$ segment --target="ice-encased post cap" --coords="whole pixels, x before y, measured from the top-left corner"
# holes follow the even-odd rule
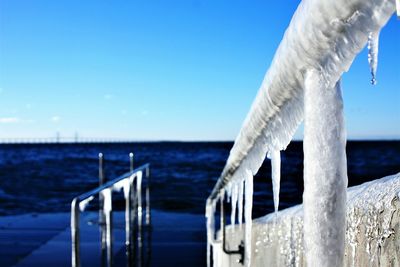
[[[397,14],[397,18],[400,19],[400,0],[396,0],[396,6]]]
[[[100,152],[98,155],[99,158],[103,158],[103,153]]]
[[[129,157],[130,161],[129,159],[130,163],[130,171],[133,171],[134,169],[134,155],[131,151],[129,154]]]

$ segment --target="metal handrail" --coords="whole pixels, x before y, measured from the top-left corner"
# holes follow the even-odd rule
[[[236,254],[240,257],[238,261],[238,263],[244,264],[244,258],[245,248],[244,243],[242,240],[238,246],[237,250],[231,250],[226,247],[226,221],[224,209],[224,195],[225,191],[221,189],[221,193],[217,195],[217,198],[213,199],[212,200],[208,199],[208,204],[206,205],[213,205],[209,203],[211,202],[209,201],[214,201],[215,205],[219,200],[220,204],[220,240],[217,240],[217,238],[212,237],[211,242],[215,244],[217,243],[221,243],[222,249],[223,252],[228,255],[232,255]],[[234,225],[231,226],[234,227]]]
[[[237,254],[240,256],[239,263],[244,264],[244,245],[243,241],[238,245],[238,249],[236,250],[230,250],[226,248],[226,233],[225,220],[226,220],[224,212],[224,202],[222,198],[220,198],[220,214],[221,218],[220,222],[221,226],[222,242],[222,246],[223,252],[229,255]],[[234,227],[234,225],[231,226]]]
[[[99,216],[101,229],[102,253],[106,250],[107,262],[107,266],[111,267],[113,262],[112,257],[112,192],[118,190],[123,190],[125,195],[125,223],[126,241],[127,265],[132,267],[133,263],[131,226],[135,218],[132,214],[132,208],[137,208],[139,234],[141,233],[142,223],[142,209],[141,190],[142,179],[143,173],[147,179],[146,188],[146,225],[150,225],[151,221],[150,206],[150,164],[145,164],[133,170],[133,154],[130,152],[130,163],[131,171],[126,173],[111,181],[101,184],[104,180],[103,161],[103,156],[100,152],[99,157],[99,168],[100,186],[92,190],[82,194],[74,198],[71,203],[71,226],[72,254],[71,263],[72,267],[80,267],[80,229],[79,225],[80,219],[80,212],[83,212],[86,206],[94,199],[96,195],[99,195],[100,205],[100,212]],[[139,249],[141,249],[142,245],[141,235],[138,237]],[[134,191],[134,182],[136,179],[136,196],[138,197],[133,198]],[[121,186],[116,189],[116,185]]]
[[[137,168],[132,171],[126,173],[113,180],[110,181],[90,191],[84,193],[74,198],[75,199],[79,200],[79,202],[86,200],[92,196],[98,194],[105,189],[111,188],[112,187],[117,183],[125,179],[126,179],[140,171],[146,171],[146,169],[150,167],[150,164],[145,164]]]

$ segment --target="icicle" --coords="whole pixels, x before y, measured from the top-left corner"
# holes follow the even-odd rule
[[[130,183],[131,177],[124,179],[114,184],[113,188],[117,191],[119,192],[119,191],[123,190],[124,194],[124,198],[126,199],[130,196],[128,196],[130,188]]]
[[[91,196],[87,198],[88,199],[82,200],[79,204],[79,208],[82,213],[86,208],[90,201],[92,201],[94,198],[94,196]]]
[[[236,219],[236,210],[238,199],[238,185],[235,183],[232,188],[232,192],[231,207],[231,219],[232,231],[234,231],[234,226],[236,222],[235,217]]]
[[[271,160],[271,173],[273,189],[273,194],[274,206],[275,214],[277,213],[279,205],[280,182],[281,170],[280,172],[281,166],[281,160],[280,151],[275,149],[271,150],[268,156]]]
[[[240,181],[238,184],[238,221],[240,226],[242,225],[243,217],[243,185],[243,181]]]
[[[378,55],[379,37],[380,31],[378,31],[373,33],[371,32],[368,37],[368,46],[367,44],[368,50],[368,60],[370,68],[371,76],[372,74],[371,84],[374,85],[377,83],[376,76],[378,61]]]
[[[211,202],[207,201],[206,208],[206,214],[205,214],[207,222],[206,221],[207,233],[207,267],[211,267],[211,249],[213,245],[214,238],[215,232],[215,207],[216,203],[215,202],[209,203]]]
[[[112,229],[111,231],[112,224],[111,226],[112,220],[112,189],[110,188],[105,188],[107,189],[103,189],[100,193],[102,194],[103,200],[103,212],[105,220],[106,228],[105,238],[107,254],[107,261],[111,261],[110,260],[112,256]]]
[[[106,188],[101,191],[101,193],[103,197],[104,201],[103,206],[103,210],[105,215],[105,217],[108,212],[112,211],[112,189],[110,188]]]
[[[231,200],[232,192],[232,187],[233,187],[232,183],[229,183],[226,188],[227,200],[228,204]]]
[[[304,237],[306,262],[311,263],[311,266],[330,267],[343,266],[345,242],[347,169],[346,154],[345,148],[346,144],[346,137],[344,125],[343,102],[341,92],[340,79],[333,88],[325,87],[322,73],[312,69],[306,73],[304,102],[305,112],[304,137],[304,191],[303,195],[304,211]]]
[[[245,223],[246,221],[245,228],[245,262],[246,266],[251,266],[251,256],[252,248],[251,250],[252,240],[252,215],[253,193],[253,176],[250,170],[246,170],[245,183]]]

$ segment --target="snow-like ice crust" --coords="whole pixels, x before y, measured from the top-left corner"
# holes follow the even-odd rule
[[[237,194],[238,222],[242,223],[243,193],[249,190],[243,188],[243,182],[249,170],[253,176],[257,173],[267,154],[276,151],[284,150],[292,139],[295,132],[304,117],[304,87],[306,74],[311,70],[317,70],[320,74],[320,81],[324,88],[334,88],[343,73],[348,70],[355,57],[366,44],[371,33],[378,33],[395,11],[395,0],[331,0],[327,1],[313,0],[303,0],[298,7],[282,40],[250,110],[237,137],[221,175],[207,202],[207,217],[209,221],[214,217],[209,212],[216,209],[211,207],[223,191],[228,190],[228,196],[232,195],[231,188],[238,187]],[[376,75],[377,49],[371,46],[370,53],[371,72]],[[250,233],[245,233],[245,240],[251,240]],[[208,221],[208,231],[213,231],[213,227]],[[214,252],[214,259],[222,253]],[[275,197],[275,202],[279,203],[279,198]],[[215,248],[221,244],[214,244]],[[376,44],[379,39],[374,39]]]
[[[371,266],[400,266],[400,173],[355,186],[347,189],[345,241],[345,255],[342,267]],[[277,215],[272,214],[253,220],[252,227],[252,266],[260,267],[267,266],[273,267],[294,266],[299,267],[308,266],[305,255],[303,228],[303,220],[304,214],[303,205],[299,205],[279,211]],[[233,235],[232,229],[228,229],[227,242],[229,247],[234,247],[240,243],[244,229],[236,224]],[[237,263],[238,256],[229,256],[219,253],[217,261],[221,264],[216,266],[224,266],[239,267],[243,265]]]
[[[303,195],[304,215],[304,236],[305,254],[309,267],[341,267],[344,255],[345,219],[347,178],[346,141],[346,136],[344,124],[343,103],[340,84],[340,80],[332,88],[326,88],[321,71],[311,70],[306,73],[304,100],[305,105],[304,138],[303,144],[304,154],[304,191]]]
[[[396,7],[397,13],[397,17],[400,18],[400,0],[396,0]]]

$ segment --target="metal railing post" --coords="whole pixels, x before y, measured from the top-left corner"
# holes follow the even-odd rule
[[[142,266],[142,248],[143,244],[142,237],[142,228],[143,218],[142,199],[142,192],[141,194],[142,185],[143,171],[142,171],[137,174],[136,179],[137,184],[136,182],[137,187],[136,187],[138,207],[137,214],[138,212],[138,235],[137,239],[138,243],[138,249],[137,253],[138,257],[138,266]]]
[[[79,218],[80,216],[79,203],[77,198],[74,198],[71,204],[71,232],[72,248],[72,252],[71,263],[72,267],[80,267],[80,239],[79,222],[80,222]]]
[[[129,182],[128,191],[124,192],[125,196],[125,235],[126,233],[125,239],[127,263],[127,266],[133,266],[132,242],[132,234],[131,227],[132,229],[131,212],[131,198],[132,190],[133,186],[132,186],[134,178],[132,175],[130,178],[129,176]]]
[[[99,192],[99,228],[100,232],[101,248],[101,266],[106,266],[106,260],[107,256],[106,247],[106,227],[105,223],[104,204],[104,199],[103,195]],[[102,186],[105,182],[104,161],[104,154],[100,152],[98,156],[99,160],[99,186]]]
[[[137,255],[137,265],[141,266],[143,258],[143,218],[142,187],[142,181],[145,175],[149,178],[149,164],[146,164],[109,182],[104,182],[104,157],[100,152],[99,157],[99,181],[102,185],[73,199],[71,206],[71,236],[72,242],[71,267],[80,267],[80,234],[79,227],[80,213],[84,211],[89,203],[98,195],[100,200],[99,207],[99,223],[101,235],[101,265],[111,267],[113,263],[113,231],[112,192],[123,189],[125,200],[125,228],[126,234],[125,238],[127,258],[127,265],[132,267],[135,263],[134,255]],[[132,214],[137,212],[137,238],[134,242],[136,219]],[[150,205],[146,205],[146,216],[150,216]],[[146,195],[146,201],[149,201],[149,191]],[[138,250],[136,254],[132,253],[136,250],[136,243]],[[136,190],[134,202],[132,198]]]
[[[146,169],[146,215],[145,219],[147,227],[148,226],[150,226],[151,222],[151,217],[150,200],[150,169],[148,166]]]
[[[105,216],[106,232],[106,239],[107,261],[107,267],[111,267],[113,263],[113,237],[112,230],[113,226],[112,207],[112,189],[108,188],[107,188],[102,191],[104,199],[104,212]]]
[[[130,163],[130,171],[132,172],[134,169],[134,155],[131,151],[131,153],[129,153]]]
[[[137,200],[136,196],[137,192],[135,192],[135,186],[132,179],[132,181],[130,191],[130,197],[131,205],[131,209],[133,209],[133,213],[131,210],[130,217],[132,229],[135,221],[137,210]],[[129,154],[130,168],[130,172],[133,172],[134,170],[134,155],[132,152],[130,153]]]
[[[221,216],[220,221],[220,229],[222,237],[222,246],[223,252],[229,255],[236,254],[238,254],[240,257],[238,262],[242,264],[244,264],[244,246],[243,241],[240,243],[237,250],[228,250],[226,247],[226,236],[224,208],[224,199],[222,198],[220,198],[220,212]],[[232,224],[232,227],[234,227],[234,224]]]

